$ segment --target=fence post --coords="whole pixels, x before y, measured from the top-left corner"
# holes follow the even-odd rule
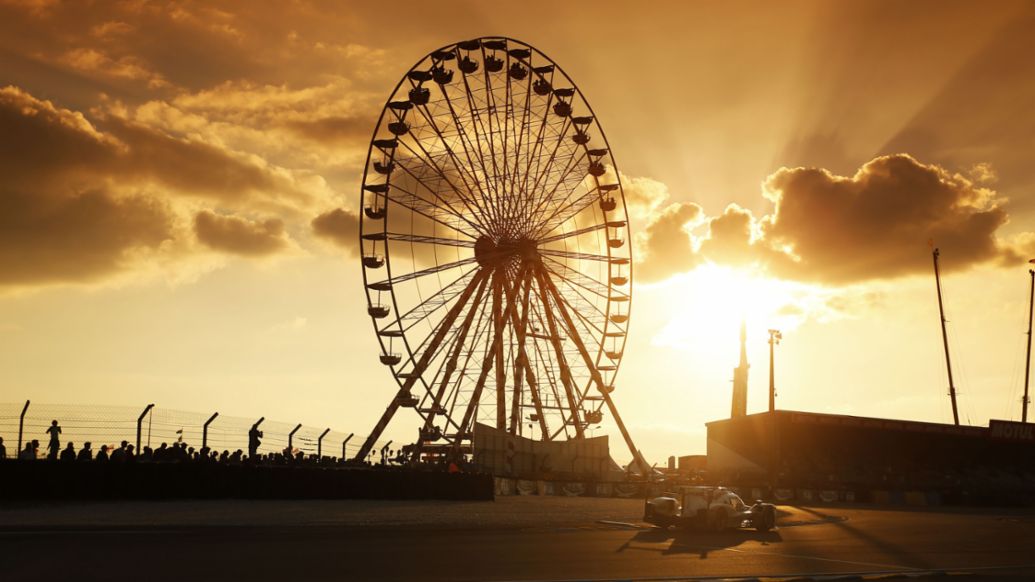
[[[346,446],[349,441],[354,435],[354,433],[350,433],[344,440],[342,443],[342,457],[341,457],[343,461],[348,459],[346,451]]]
[[[155,405],[152,403],[147,405],[143,411],[138,418],[136,430],[136,447],[135,452],[138,456],[141,452],[140,445],[141,447],[141,442],[142,422],[144,418],[148,413]]]
[[[25,404],[21,413],[19,422],[18,443],[18,447],[14,454],[17,459],[21,452],[22,447],[24,420],[27,410],[30,404],[30,400],[26,400]]]
[[[293,453],[293,448],[292,444],[294,435],[302,426],[301,422],[288,434],[288,444],[287,448],[289,456]]]
[[[207,440],[208,428],[211,423],[218,417],[219,413],[215,412],[203,425],[203,437],[202,448],[207,448]]]
[[[327,428],[318,438],[317,459],[319,462],[322,458],[322,441],[326,434],[330,432],[331,428]]]
[[[385,464],[385,457],[386,451],[388,448],[394,441],[391,440],[382,447],[380,451],[381,455],[382,464]]]

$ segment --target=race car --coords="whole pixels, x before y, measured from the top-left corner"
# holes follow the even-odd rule
[[[645,500],[644,511],[644,521],[663,528],[674,527],[705,529],[713,531],[720,531],[732,528],[751,527],[760,532],[767,532],[775,526],[776,511],[774,505],[757,501],[751,506],[746,505],[734,492],[724,487],[702,486],[681,486],[673,493],[664,493],[661,497]]]

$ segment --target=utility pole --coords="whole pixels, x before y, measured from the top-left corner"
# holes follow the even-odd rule
[[[778,330],[768,329],[769,337],[770,364],[769,371],[769,412],[775,412],[775,398],[776,394],[775,389],[774,358],[774,346],[780,343],[783,334]]]
[[[956,396],[956,392],[953,380],[949,348],[947,337],[946,324],[947,322],[944,313],[942,296],[940,284],[939,258],[940,252],[937,247],[932,252],[935,275],[940,318],[949,385],[949,392],[954,420],[955,425],[959,426],[959,419]]]
[[[1024,393],[1022,400],[1022,423],[1026,423],[1028,408],[1030,402],[1029,395],[1029,383],[1031,360],[1032,332],[1033,311],[1035,311],[1035,269],[1029,269],[1029,273],[1031,281],[1031,286],[1029,305],[1026,360],[1025,371]],[[1031,259],[1028,263],[1035,263],[1035,259]]]

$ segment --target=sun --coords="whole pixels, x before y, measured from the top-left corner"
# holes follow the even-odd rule
[[[735,346],[742,322],[756,333],[769,329],[779,329],[784,332],[795,330],[820,303],[820,289],[773,278],[749,270],[716,265],[709,263],[656,285],[652,291],[660,293],[670,308],[668,321],[654,337],[652,343],[660,346],[707,352],[716,345]]]

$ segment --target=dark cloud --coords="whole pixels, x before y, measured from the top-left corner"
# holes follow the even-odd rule
[[[355,145],[364,143],[370,139],[372,128],[376,119],[353,117],[332,116],[334,117],[322,117],[317,119],[292,121],[285,123],[286,127],[300,136],[326,145]]]
[[[157,130],[113,116],[103,116],[104,130],[80,113],[59,107],[49,101],[41,100],[18,88],[9,86],[0,89],[0,129],[4,137],[0,146],[0,165],[6,184],[38,185],[42,182],[65,185],[83,181],[117,179],[122,184],[152,182],[165,186],[180,194],[226,201],[240,201],[254,195],[276,198],[305,198],[286,177],[279,175],[258,162],[242,158],[214,145],[169,135]]]
[[[0,285],[14,286],[93,281],[129,268],[139,251],[155,251],[163,242],[173,238],[172,218],[165,207],[151,198],[143,196],[116,196],[108,192],[95,190],[57,195],[35,192],[0,189]]]
[[[174,216],[168,206],[151,196],[132,190],[128,193],[115,192],[104,180],[96,179],[98,168],[111,167],[125,151],[125,144],[99,131],[80,113],[59,108],[47,101],[38,100],[17,88],[7,87],[0,90],[0,170],[0,285],[17,286],[97,280],[130,267],[133,258],[144,252],[157,250],[164,242],[173,238]]]
[[[109,122],[111,132],[128,146],[128,150],[120,160],[120,166],[112,169],[126,176],[155,179],[185,195],[199,196],[224,201],[239,201],[255,194],[299,198],[305,198],[304,194],[296,191],[289,181],[256,162],[242,159],[221,148],[202,142],[171,136],[143,125],[112,117]]]
[[[213,249],[233,254],[253,257],[270,255],[288,248],[290,242],[285,232],[283,221],[276,219],[268,219],[261,221],[253,221],[237,216],[222,215],[209,211],[202,211],[195,216],[194,231],[199,241]]]
[[[311,227],[316,235],[335,244],[340,247],[345,249],[351,254],[356,253],[358,240],[359,219],[357,215],[345,209],[338,208],[320,214],[311,221]]]
[[[0,285],[26,285],[96,280],[134,267],[132,259],[167,248],[163,243],[175,239],[185,197],[255,206],[254,199],[299,196],[287,179],[252,160],[242,159],[216,146],[177,137],[116,117],[102,117],[100,126],[81,113],[57,106],[15,87],[0,88],[0,208],[3,231],[0,235]],[[244,256],[264,256],[290,246],[280,220],[258,222],[204,212],[196,215],[194,225],[198,239],[213,248]]]

